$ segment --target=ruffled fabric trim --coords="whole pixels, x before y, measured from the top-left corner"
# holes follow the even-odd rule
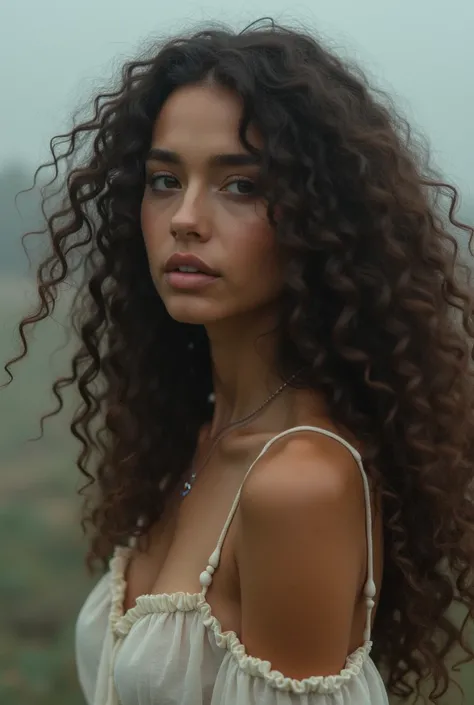
[[[130,559],[132,548],[119,547],[115,549],[114,555],[109,564],[111,578],[110,582],[111,596],[111,606],[109,616],[109,624],[113,632],[118,621],[123,615],[123,607],[126,590],[125,572]]]
[[[122,547],[117,549],[110,565],[112,598],[110,616],[110,626],[116,637],[123,639],[138,619],[151,614],[195,611],[199,614],[207,631],[212,634],[218,647],[228,652],[236,662],[240,670],[249,676],[263,678],[267,684],[276,690],[300,695],[313,693],[330,694],[340,689],[352,679],[356,678],[362,670],[370,655],[372,642],[368,641],[347,657],[345,666],[338,675],[322,676],[313,676],[300,680],[287,677],[280,672],[271,668],[271,663],[249,655],[235,632],[223,632],[220,622],[212,613],[211,607],[202,593],[181,593],[150,595],[143,595],[137,598],[136,605],[123,614],[123,606],[126,588],[125,573],[131,549]]]
[[[314,676],[300,680],[287,677],[280,672],[271,668],[271,663],[248,655],[244,646],[240,641],[236,633],[231,631],[223,633],[220,623],[212,613],[210,605],[205,601],[199,609],[206,629],[213,634],[218,647],[227,650],[236,661],[241,671],[252,677],[259,677],[264,679],[266,683],[277,690],[301,695],[310,693],[329,694],[337,691],[360,673],[370,654],[372,642],[367,642],[347,657],[345,666],[339,674],[327,676]]]
[[[111,576],[111,588],[112,594],[110,615],[109,619],[111,628],[114,634],[122,639],[126,636],[135,622],[142,617],[154,613],[168,613],[194,611],[198,610],[204,599],[202,593],[193,594],[181,592],[170,594],[152,594],[139,596],[136,601],[136,605],[123,613],[123,607],[126,590],[125,572],[129,561],[132,549],[127,547],[118,547],[110,564]]]

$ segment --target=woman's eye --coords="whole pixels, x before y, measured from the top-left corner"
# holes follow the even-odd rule
[[[177,178],[167,173],[151,174],[147,176],[147,185],[155,192],[164,192],[179,189],[180,184]],[[235,179],[224,186],[224,189],[233,195],[244,197],[254,196],[256,192],[256,185],[251,179]]]
[[[155,191],[164,191],[172,189],[179,187],[179,183],[177,179],[169,174],[155,174],[148,176],[147,181],[148,185]]]
[[[256,189],[256,184],[252,181],[248,179],[236,179],[225,186],[225,189],[234,195],[243,196],[251,196],[255,195]],[[232,191],[232,187],[235,187],[234,191]]]

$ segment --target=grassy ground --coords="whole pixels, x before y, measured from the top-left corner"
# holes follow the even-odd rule
[[[65,417],[47,427],[45,437],[36,443],[28,440],[38,434],[38,417],[53,405],[49,390],[52,376],[61,370],[60,358],[51,359],[51,353],[64,339],[61,325],[50,322],[34,336],[31,360],[17,368],[15,382],[0,393],[0,605],[0,704],[12,705],[83,705],[76,678],[73,642],[76,615],[91,585],[83,566],[84,547],[79,528],[79,503],[76,493],[78,473],[74,465],[76,449],[69,437]],[[25,281],[0,278],[0,361],[5,362],[15,349],[13,324],[30,300],[29,289]],[[0,385],[7,378],[0,375]]]
[[[82,547],[77,526],[73,483],[68,475],[67,458],[47,454],[42,458],[38,452],[34,467],[19,458],[17,464],[7,466],[7,492],[1,486],[0,523],[0,565],[7,568],[0,573],[0,602],[6,608],[1,610],[0,627],[0,703],[8,705],[82,705],[75,672],[73,644],[73,628],[75,616],[89,587],[82,565]],[[27,475],[40,472],[42,479],[41,483],[27,481]]]

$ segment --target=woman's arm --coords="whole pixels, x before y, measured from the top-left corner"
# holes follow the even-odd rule
[[[367,561],[364,496],[361,475],[351,455],[330,438],[288,440],[282,448],[263,457],[245,483],[241,499],[238,556],[241,586],[242,622],[241,639],[248,654],[271,662],[272,668],[298,680],[310,676],[337,674],[343,668],[349,649],[355,608],[366,573]]]

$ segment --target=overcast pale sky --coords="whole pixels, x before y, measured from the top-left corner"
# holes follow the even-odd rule
[[[202,4],[192,0],[179,0],[175,3],[151,0],[0,0],[0,83],[2,91],[2,108],[0,112],[0,169],[9,162],[21,160],[33,168],[46,157],[49,138],[69,126],[68,120],[77,106],[84,103],[97,87],[103,85],[122,59],[130,57],[150,36],[179,32],[205,20],[222,20],[240,28],[259,17],[269,15],[281,23],[302,22],[333,42],[340,51],[355,57],[383,87],[389,89],[411,121],[429,137],[436,163],[470,198],[474,192],[472,169],[474,161],[474,0],[307,0],[300,2],[277,0],[237,0],[233,3],[215,0]]]

